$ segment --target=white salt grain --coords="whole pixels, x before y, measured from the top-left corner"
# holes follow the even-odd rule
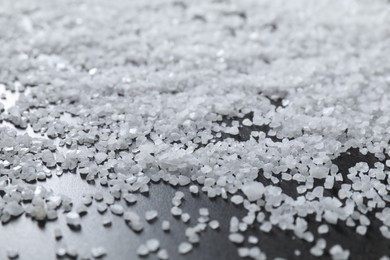
[[[103,200],[103,194],[100,192],[96,192],[94,196],[95,200],[99,202]]]
[[[56,250],[56,255],[59,257],[63,257],[65,256],[67,252],[65,248],[61,247]]]
[[[272,224],[269,222],[265,222],[260,226],[260,230],[261,230],[267,233],[272,229]]]
[[[110,209],[113,214],[118,215],[122,215],[124,212],[124,210],[122,206],[118,204],[114,204],[110,206]]]
[[[137,202],[137,197],[135,195],[128,193],[123,196],[123,197],[126,202],[130,204],[133,204]]]
[[[209,214],[209,210],[206,208],[200,208],[199,210],[199,214],[202,216],[208,216]]]
[[[163,231],[169,231],[170,229],[170,222],[166,220],[162,221],[161,227]]]
[[[343,250],[341,246],[339,245],[334,245],[329,251],[329,252],[334,260],[345,260],[349,258],[349,250]]]
[[[323,255],[323,250],[317,247],[313,247],[310,249],[310,253],[314,256],[318,257],[322,255]]]
[[[171,210],[171,214],[176,217],[181,215],[182,214],[182,210],[179,208],[175,206],[176,207],[172,207]]]
[[[7,203],[4,209],[4,211],[9,213],[11,216],[15,216],[16,217],[22,215],[24,211],[23,207],[20,205],[15,201],[12,201]]]
[[[190,219],[191,218],[189,214],[187,213],[183,213],[181,216],[181,221],[182,219],[183,223],[187,223]]]
[[[136,251],[138,255],[143,257],[148,255],[149,254],[149,250],[147,246],[143,244],[141,244],[137,249],[137,251]]]
[[[83,204],[80,204],[76,209],[76,211],[80,216],[85,215],[88,211],[87,207]]]
[[[233,197],[232,195],[231,201],[233,204],[238,205],[243,203],[244,201],[243,197],[239,195],[234,195]]]
[[[238,249],[238,255],[243,258],[246,257],[248,257],[250,252],[251,251],[247,248],[241,247]]]
[[[194,185],[191,185],[189,188],[190,192],[193,194],[198,194],[199,190],[198,186]]]
[[[78,227],[80,226],[80,222],[81,220],[79,214],[75,212],[70,212],[66,214],[66,221],[68,225],[74,227]]]
[[[216,230],[214,229],[218,229],[220,225],[218,221],[217,220],[213,220],[209,222],[209,224],[210,228]]]
[[[365,235],[367,231],[367,227],[365,226],[359,225],[358,227],[357,225],[356,232],[361,235]]]
[[[246,119],[243,120],[242,123],[244,126],[252,126],[252,121],[250,121],[250,120],[246,118]]]
[[[143,225],[141,221],[141,219],[139,215],[132,211],[126,211],[123,216],[124,220],[127,221],[128,226],[134,231],[137,232],[139,232],[143,230]]]
[[[91,254],[94,258],[98,258],[102,257],[107,254],[106,250],[105,248],[100,246],[101,247],[95,247],[91,249]]]
[[[249,182],[245,184],[241,187],[241,188],[243,192],[247,197],[249,201],[255,201],[261,198],[265,191],[263,184],[262,184],[258,182]]]
[[[78,255],[77,249],[75,247],[71,246],[70,245],[67,249],[67,255],[71,258],[76,258]]]
[[[160,242],[156,239],[151,239],[147,240],[145,244],[149,251],[151,252],[155,252],[159,249],[160,245]]]
[[[324,224],[320,225],[318,228],[318,232],[319,234],[323,234],[328,233],[329,229],[328,225]]]
[[[158,212],[155,210],[148,210],[150,211],[146,211],[145,215],[145,219],[149,222],[150,222],[156,219],[158,215]]]
[[[183,242],[179,244],[178,249],[179,254],[184,254],[182,255],[189,253],[192,249],[193,248],[192,244],[191,244],[187,242]]]
[[[157,258],[161,260],[165,260],[169,259],[169,257],[168,253],[166,249],[160,249],[157,254]]]
[[[112,222],[111,218],[107,218],[103,219],[103,226],[107,227],[110,226],[111,226]]]
[[[107,209],[108,208],[106,204],[99,204],[98,203],[97,210],[99,213],[104,213]]]
[[[182,175],[181,174],[178,178],[179,185],[181,186],[185,186],[191,183],[191,179],[189,177]]]
[[[250,244],[257,244],[258,242],[258,238],[254,236],[249,236],[248,241]]]
[[[244,241],[244,236],[238,233],[231,233],[229,236],[229,240],[234,243],[239,244],[243,243]]]

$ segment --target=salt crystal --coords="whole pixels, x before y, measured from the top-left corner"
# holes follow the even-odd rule
[[[112,222],[113,221],[109,218],[105,218],[104,220],[103,218],[103,226],[107,227],[110,226],[111,226]]]
[[[87,207],[83,204],[80,205],[76,208],[76,212],[81,216],[86,214],[88,211]]]
[[[158,215],[158,212],[155,210],[148,210],[150,211],[146,211],[145,215],[145,219],[150,222],[156,219]]]
[[[317,247],[313,247],[310,249],[310,253],[314,256],[318,257],[323,255],[323,250]]]
[[[94,155],[96,163],[99,164],[103,163],[107,158],[108,157],[106,153],[102,153],[101,152],[97,153]]]
[[[191,185],[190,188],[189,187],[191,193],[194,194],[198,194],[199,190],[198,186],[194,185]]]
[[[245,184],[241,187],[241,188],[243,192],[247,197],[249,201],[255,201],[261,198],[265,191],[263,184],[262,184],[258,182],[249,182]]]
[[[124,210],[122,206],[118,204],[114,204],[110,206],[110,209],[113,214],[118,215],[122,215],[124,212]]]
[[[91,205],[93,201],[91,196],[84,196],[82,199],[83,204],[87,206]]]
[[[172,204],[177,207],[181,205],[182,202],[180,198],[179,200],[177,197],[174,197],[172,200]]]
[[[201,168],[201,172],[205,174],[209,173],[213,170],[212,169],[210,166],[206,165]]]
[[[209,214],[209,210],[206,208],[200,208],[199,210],[199,214],[202,216],[208,216]]]
[[[314,178],[321,179],[326,178],[329,172],[329,169],[327,167],[317,166],[312,165],[309,171],[311,175]]]
[[[215,184],[215,179],[213,178],[206,178],[204,182],[204,186],[208,187],[216,185]]]
[[[241,247],[238,249],[238,255],[243,258],[246,257],[248,257],[250,252],[251,251],[247,248]]]
[[[256,259],[260,257],[262,254],[261,250],[257,247],[252,247],[249,251],[249,255],[252,259]],[[276,258],[275,260],[277,260]]]
[[[65,256],[67,252],[65,248],[61,247],[56,250],[56,255],[59,257],[63,257]]]
[[[190,233],[192,234],[188,235],[188,241],[193,244],[198,243],[199,243],[200,239],[199,235],[196,233]]]
[[[320,225],[318,228],[318,232],[319,234],[323,234],[328,233],[329,229],[328,225],[324,224]]]
[[[75,247],[71,246],[70,245],[67,249],[67,254],[69,257],[73,259],[77,257],[78,255],[77,249]]]
[[[238,233],[231,233],[229,236],[229,240],[234,243],[239,244],[244,242],[244,236]]]
[[[216,191],[217,190],[213,188],[209,188],[207,191],[207,194],[208,198],[215,198],[217,194]]]
[[[365,235],[367,231],[367,227],[365,226],[360,225],[356,228],[356,232],[361,235]]]
[[[201,216],[198,218],[198,222],[203,223],[207,223],[208,222],[210,218],[207,216]]]
[[[265,222],[260,226],[260,230],[261,230],[268,233],[272,228],[272,224],[269,222]]]
[[[180,191],[176,191],[178,192],[175,192],[175,198],[179,199],[180,200],[184,198],[185,196],[186,195],[182,192]]]
[[[263,222],[265,218],[265,214],[263,212],[259,212],[256,218],[256,220],[258,223],[262,223]]]
[[[326,240],[322,238],[321,238],[317,241],[316,246],[321,249],[325,249],[326,247]]]
[[[107,254],[106,249],[103,247],[95,247],[91,249],[91,255],[95,258],[99,258]]]
[[[88,71],[89,75],[93,76],[94,75],[97,73],[97,68],[93,68]]]
[[[192,244],[191,244],[187,242],[183,242],[179,244],[178,249],[179,254],[184,254],[182,255],[189,253],[192,249],[193,248]]]
[[[345,260],[349,258],[349,250],[343,250],[341,246],[336,244],[329,250],[330,255],[331,253],[332,259]]]
[[[123,197],[126,202],[130,204],[133,204],[137,202],[137,197],[135,195],[128,193],[123,196]]]
[[[220,225],[218,221],[217,220],[213,220],[209,222],[209,224],[210,228],[216,230],[214,229],[218,229]]]
[[[12,216],[16,217],[19,216],[24,213],[24,210],[22,206],[20,205],[15,201],[12,201],[7,203],[4,209],[4,211],[8,213]]]
[[[183,175],[179,175],[178,180],[180,186],[185,186],[191,183],[191,179],[188,177]]]
[[[61,204],[62,203],[62,199],[61,196],[51,196],[49,199],[49,200],[52,204],[53,202],[54,208],[58,208]]]
[[[185,223],[187,223],[190,219],[190,215],[187,213],[183,213],[181,216],[181,220]]]
[[[104,201],[107,205],[111,205],[114,204],[115,199],[112,195],[108,193],[104,193],[103,195],[104,199]]]
[[[161,222],[163,223],[161,225],[163,231],[169,231],[170,229],[170,222],[165,220]]]
[[[249,243],[253,244],[257,244],[258,242],[258,238],[254,236],[249,236],[248,241]]]
[[[107,209],[108,208],[106,204],[99,204],[97,207],[97,211],[100,213],[104,213]]]
[[[94,195],[95,200],[100,202],[101,201],[103,200],[103,196],[102,192],[96,192]]]
[[[169,259],[169,256],[167,250],[163,249],[160,249],[157,254],[157,258],[161,260],[165,260]]]
[[[66,221],[68,225],[74,227],[78,227],[80,226],[80,222],[81,220],[79,214],[76,212],[70,212],[66,214]]]
[[[327,176],[325,180],[324,187],[326,189],[332,189],[334,185],[334,177],[332,176]]]
[[[141,223],[139,215],[134,212],[130,211],[126,211],[123,216],[124,220],[128,222],[127,223],[132,230],[136,232],[141,232],[143,229],[143,224]]]
[[[234,195],[233,197],[232,195],[231,202],[234,203],[236,205],[242,204],[244,200],[242,196],[238,195]]]
[[[148,255],[149,254],[149,250],[147,246],[143,244],[141,244],[137,249],[137,251],[136,251],[138,255],[143,257]]]
[[[250,121],[250,120],[246,118],[246,119],[243,120],[242,123],[244,126],[252,126],[252,121]]]
[[[145,244],[149,251],[150,252],[155,252],[159,249],[160,245],[159,241],[156,239],[151,239],[147,240]]]
[[[176,207],[172,207],[171,210],[171,214],[176,217],[176,216],[180,216],[182,214],[182,210],[179,208],[175,206]]]

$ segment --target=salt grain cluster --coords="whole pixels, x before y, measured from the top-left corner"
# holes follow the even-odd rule
[[[390,161],[389,130],[390,97],[388,73],[390,6],[386,1],[366,2],[350,0],[334,2],[301,0],[293,1],[199,1],[194,2],[168,1],[115,1],[108,6],[103,0],[94,1],[93,7],[72,0],[54,5],[49,1],[5,0],[0,12],[3,31],[0,40],[0,95],[0,220],[3,226],[23,215],[38,222],[55,221],[63,214],[67,225],[73,229],[79,229],[92,204],[100,214],[112,214],[126,222],[131,230],[141,233],[145,223],[158,219],[158,211],[136,212],[130,208],[137,202],[137,193],[147,194],[152,183],[165,183],[175,187],[186,187],[194,195],[202,192],[211,199],[220,197],[245,210],[243,218],[231,216],[228,239],[239,246],[238,255],[255,259],[264,259],[267,253],[247,231],[253,228],[260,233],[286,232],[310,245],[310,255],[317,257],[328,254],[335,259],[348,259],[352,251],[344,245],[327,246],[326,234],[334,232],[334,226],[342,224],[365,238],[378,221],[382,239],[390,239],[389,174]],[[187,241],[179,242],[178,253],[189,254],[206,228],[217,229],[221,227],[205,208],[199,209],[199,216],[192,216],[183,211],[184,192],[176,192],[169,213],[189,226],[185,231]],[[46,187],[47,178],[75,173],[81,180],[101,186],[102,190],[74,201]],[[156,252],[158,259],[168,259],[168,252],[154,240],[148,240],[136,250],[141,257]],[[344,169],[340,160],[353,154],[360,160]],[[105,247],[94,247],[90,252],[95,258],[107,255]],[[61,257],[67,254],[66,248],[58,247],[56,254]],[[13,92],[17,99],[12,106],[6,103]],[[162,222],[162,230],[169,230],[171,222]],[[315,219],[316,229],[309,225],[311,216]],[[102,223],[108,227],[112,220],[106,218]],[[57,230],[54,236],[59,240],[63,234]],[[14,258],[19,254],[12,251],[7,257]],[[154,14],[141,15],[152,10]]]

